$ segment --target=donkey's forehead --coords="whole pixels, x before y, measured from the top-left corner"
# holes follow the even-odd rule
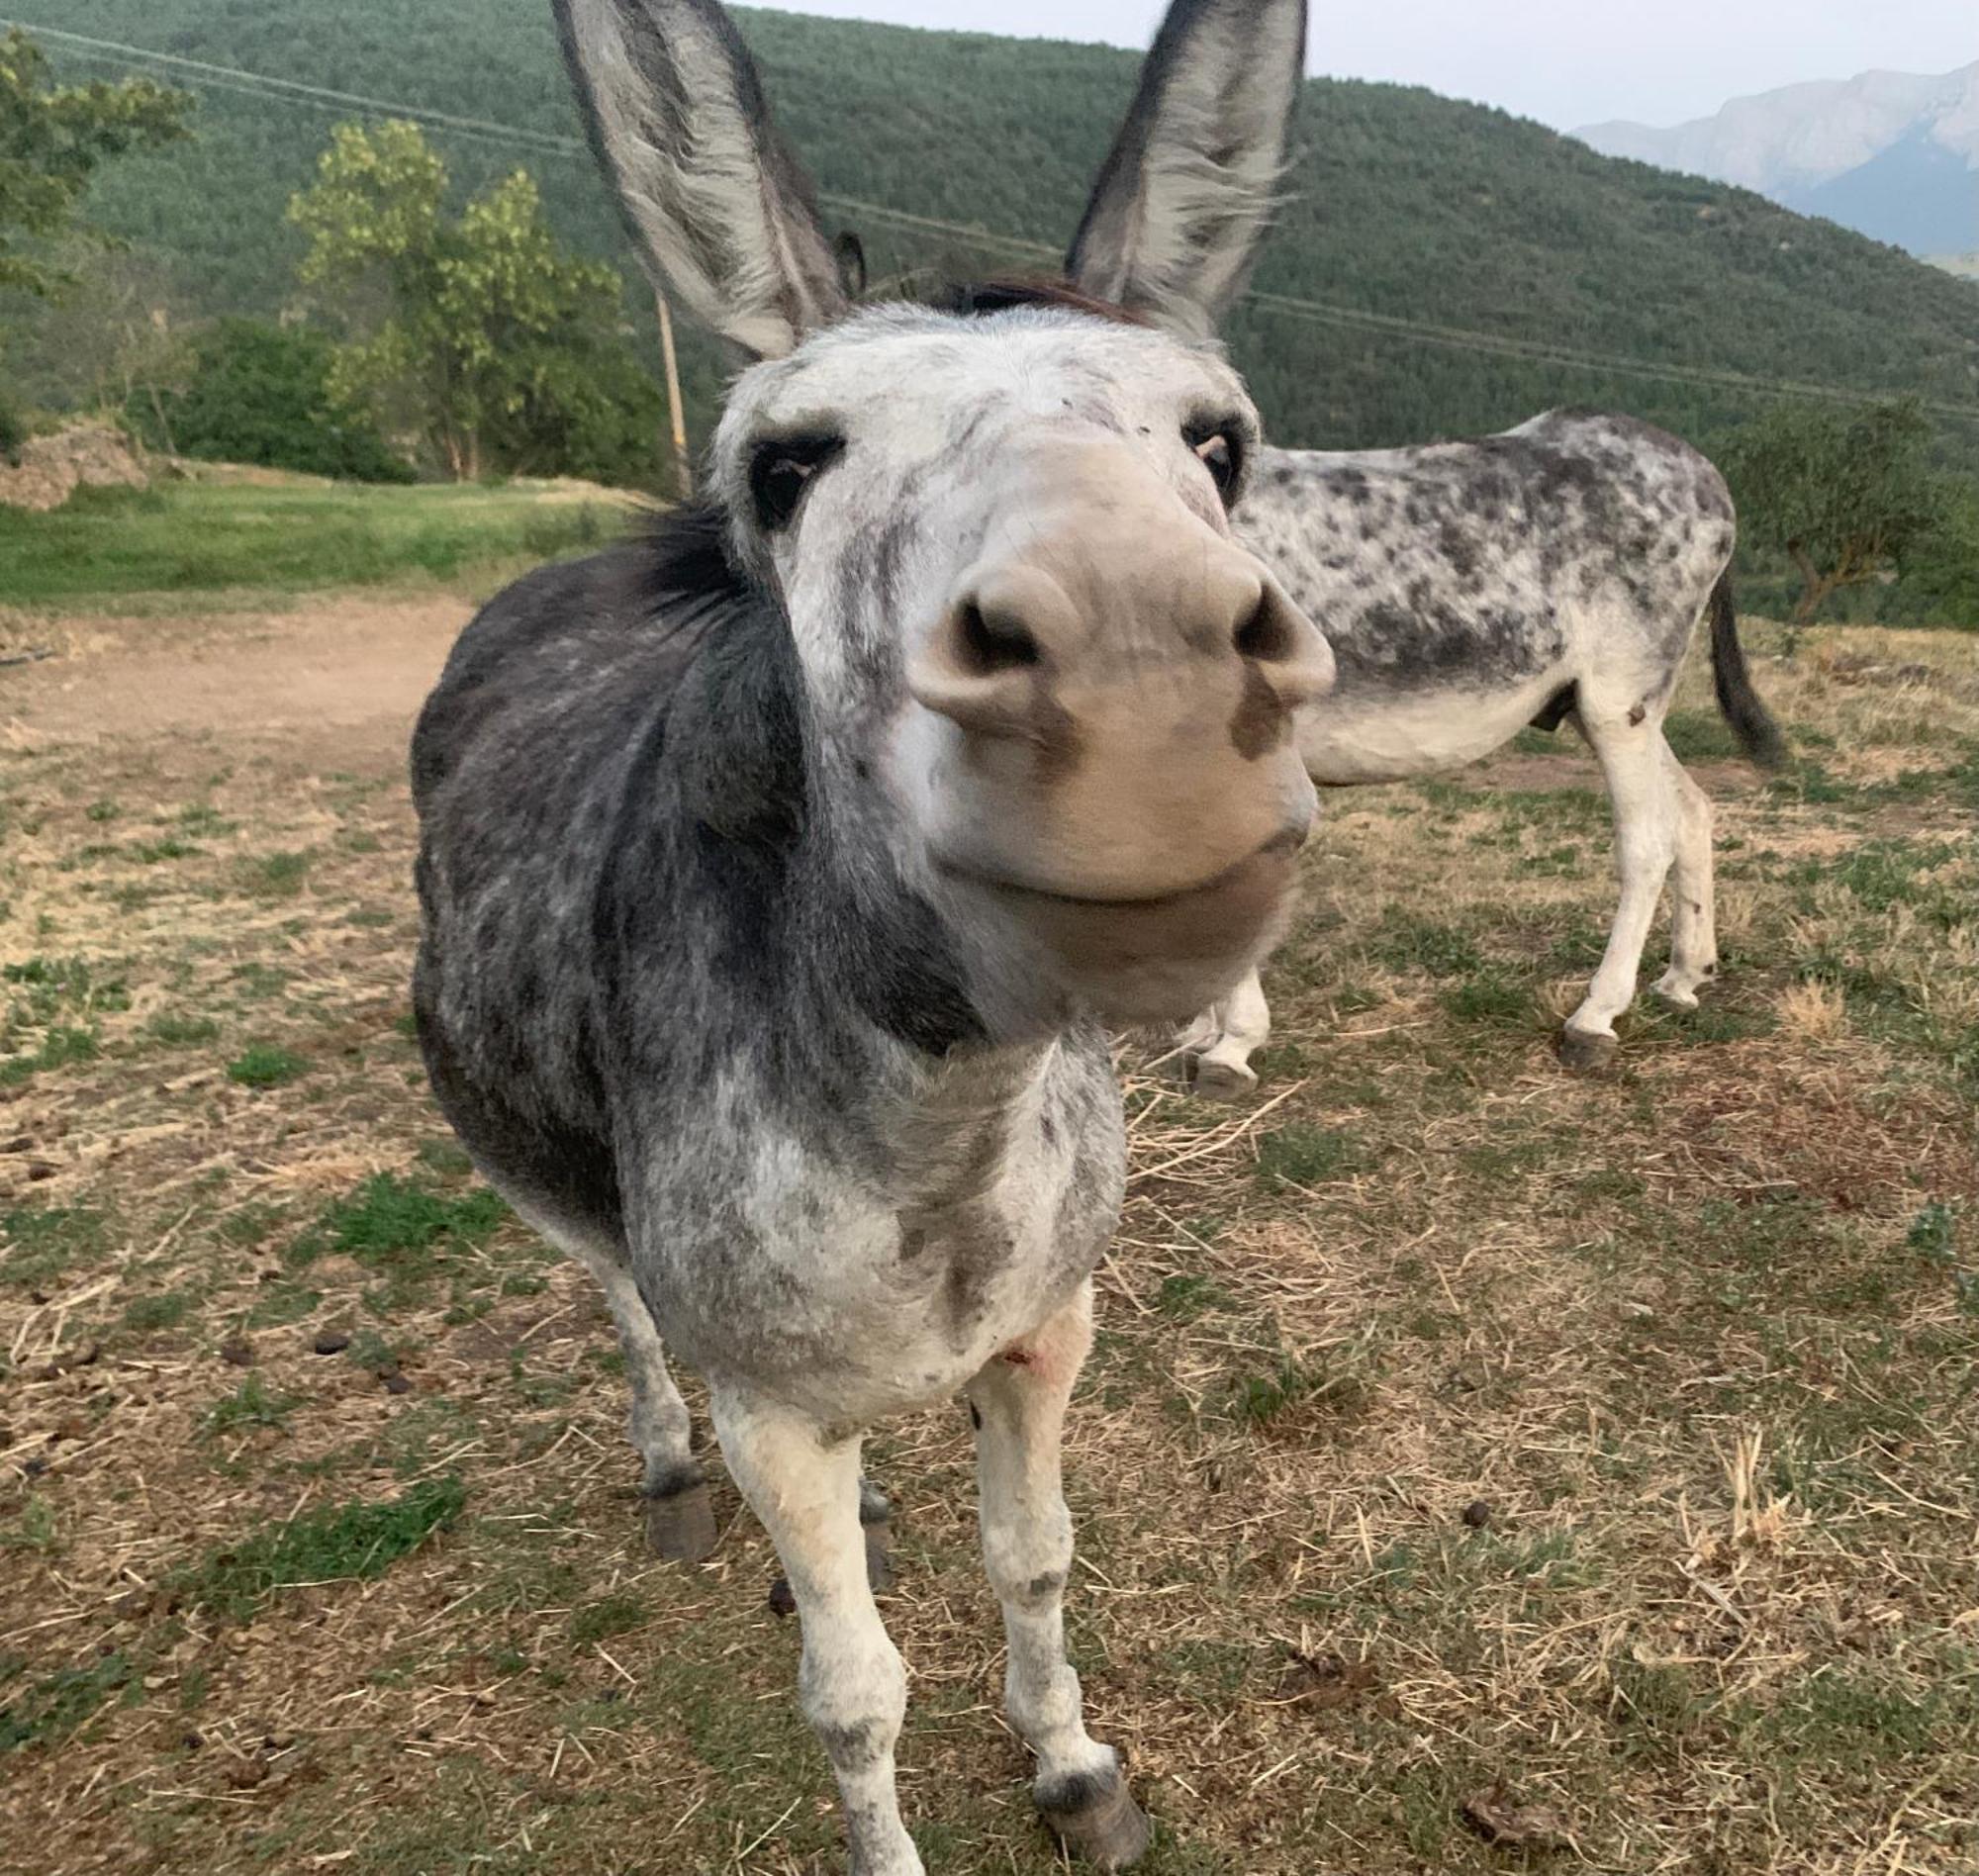
[[[913,406],[923,411],[978,408],[987,400],[1046,411],[1072,400],[1099,399],[1121,414],[1194,401],[1224,400],[1248,409],[1242,382],[1213,346],[1192,344],[1152,329],[1054,308],[1020,308],[985,317],[944,315],[915,307],[878,308],[816,334],[787,359],[756,367],[737,382],[724,428],[738,421],[753,428],[810,422],[829,413],[855,422],[868,409],[882,419]]]

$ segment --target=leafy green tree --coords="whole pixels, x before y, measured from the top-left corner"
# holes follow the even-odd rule
[[[185,344],[176,384],[163,389],[148,385],[132,391],[125,403],[126,420],[147,443],[192,457],[288,469],[346,480],[411,482],[412,467],[389,450],[367,414],[340,403],[330,390],[331,345],[324,335],[306,328],[238,318],[222,320]]]
[[[1916,549],[1904,571],[1904,583],[1943,620],[1979,631],[1979,480],[1949,477],[1942,483],[1938,521]]]
[[[82,197],[101,164],[134,149],[161,145],[186,135],[184,120],[192,98],[141,79],[62,88],[49,85],[45,53],[24,32],[16,28],[0,38],[0,284],[45,299],[66,280],[62,269],[40,253],[41,245],[71,232]]]
[[[624,329],[622,282],[613,268],[565,253],[549,230],[535,181],[518,169],[477,195],[457,218],[448,215],[446,167],[415,125],[394,121],[370,130],[351,124],[336,127],[313,186],[293,199],[288,213],[310,241],[301,274],[342,313],[351,336],[334,354],[330,391],[348,402],[368,401],[390,427],[415,429],[432,460],[457,480],[499,473],[586,472],[647,482],[657,473],[658,390],[633,358]]]
[[[1775,408],[1739,434],[1726,463],[1748,535],[1788,555],[1803,583],[1793,622],[1806,623],[1833,593],[1899,572],[1942,524],[1942,485],[1930,460],[1933,429],[1916,400],[1901,400],[1844,412],[1795,404]]]

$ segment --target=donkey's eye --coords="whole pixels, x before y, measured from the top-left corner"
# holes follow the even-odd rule
[[[773,438],[758,445],[751,456],[749,474],[750,490],[757,522],[767,532],[781,531],[792,523],[811,484],[846,447],[843,436],[822,433]]]
[[[1184,433],[1189,445],[1208,470],[1219,492],[1227,501],[1237,486],[1242,466],[1242,444],[1233,427],[1211,422],[1199,422],[1188,426]]]

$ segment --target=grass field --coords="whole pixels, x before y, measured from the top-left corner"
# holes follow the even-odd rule
[[[1761,627],[1755,676],[1795,736],[1796,768],[1771,784],[1736,765],[1694,670],[1673,729],[1721,806],[1725,978],[1696,1016],[1636,1012],[1612,1076],[1570,1079],[1550,1044],[1596,959],[1612,903],[1604,804],[1570,743],[1542,738],[1464,778],[1332,797],[1301,923],[1269,981],[1280,1029],[1256,1102],[1200,1106],[1129,1052],[1138,1178],[1100,1288],[1101,1333],[1071,1422],[1068,1479],[1082,1546],[1068,1614],[1096,1731],[1124,1746],[1161,1831],[1155,1876],[1380,1876],[1527,1869],[1812,1876],[1979,1869],[1979,637],[1818,631],[1790,659]],[[693,1572],[644,1554],[615,1350],[589,1288],[477,1188],[425,1096],[407,1023],[411,817],[399,768],[403,717],[310,741],[241,731],[47,730],[12,703],[0,763],[0,1866],[53,1876],[98,1872],[782,1873],[840,1868],[829,1777],[793,1708],[798,1634],[766,1604],[775,1562],[724,1483],[722,1548]],[[900,1580],[885,1611],[911,1670],[902,1802],[933,1871],[1037,1876],[1058,1866],[1028,1808],[1024,1753],[1000,1725],[995,1612],[975,1559],[968,1427],[959,1407],[879,1431],[869,1460],[897,1503]],[[275,614],[215,625],[266,646],[322,640],[324,626]]]
[[[622,499],[578,485],[539,484],[393,487],[330,483],[270,473],[250,482],[161,482],[148,490],[85,489],[52,514],[37,515],[0,507],[0,607],[71,606],[136,595],[183,596],[233,588],[285,592],[420,580],[446,582],[482,567],[526,564],[601,542],[617,524]]]

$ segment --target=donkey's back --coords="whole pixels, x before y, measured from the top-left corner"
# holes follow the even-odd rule
[[[1495,437],[1410,449],[1346,453],[1268,451],[1240,520],[1245,536],[1274,567],[1300,605],[1326,624],[1341,674],[1332,706],[1306,733],[1306,757],[1316,779],[1336,784],[1390,780],[1476,760],[1548,710],[1628,711],[1664,693],[1735,546],[1734,506],[1719,471],[1690,445],[1635,419],[1561,410]]]

